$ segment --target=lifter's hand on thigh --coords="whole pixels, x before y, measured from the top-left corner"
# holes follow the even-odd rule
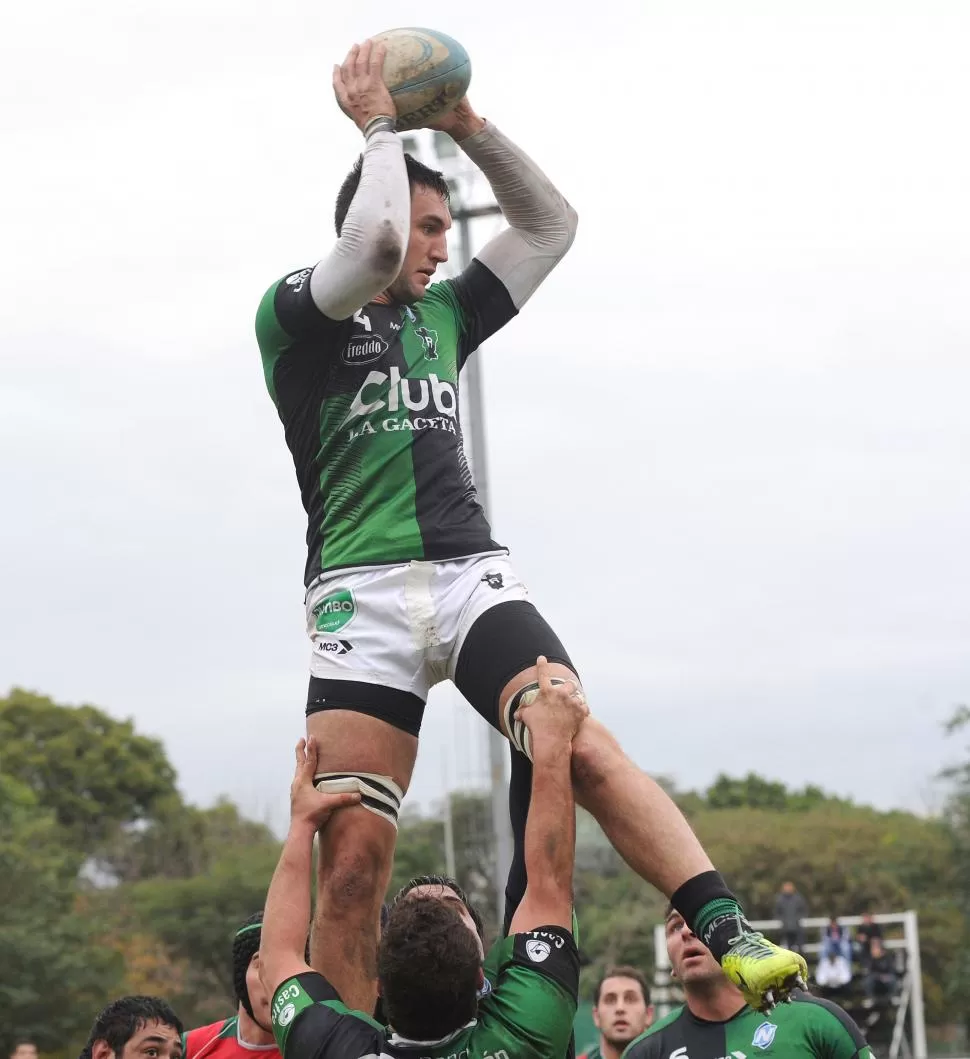
[[[534,748],[540,745],[553,743],[570,744],[590,711],[584,695],[577,682],[571,679],[563,683],[553,684],[550,666],[545,657],[539,656],[536,667],[539,691],[535,698],[527,705],[520,706],[515,715],[515,719],[521,721],[529,730]]]
[[[305,823],[312,824],[316,831],[323,828],[335,810],[358,804],[361,796],[357,792],[325,793],[318,791],[314,786],[314,777],[317,761],[317,748],[313,737],[309,739],[301,739],[296,747],[296,769],[290,792],[291,810],[291,824]]]

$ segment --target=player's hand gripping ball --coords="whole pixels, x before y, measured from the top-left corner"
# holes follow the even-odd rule
[[[471,65],[469,57],[462,45],[449,36],[432,30],[412,27],[388,30],[373,37],[373,42],[382,44],[387,48],[382,71],[384,81],[395,104],[398,130],[402,131],[424,127],[452,110],[467,92],[471,77]]]

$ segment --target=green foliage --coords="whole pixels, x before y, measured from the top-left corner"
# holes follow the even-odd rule
[[[118,721],[92,706],[71,707],[58,705],[45,697],[14,689],[6,699],[0,699],[0,745],[3,749],[3,773],[32,790],[39,803],[54,812],[66,842],[89,853],[119,826],[148,818],[158,800],[175,795],[175,774],[159,741],[135,734],[132,721]]]

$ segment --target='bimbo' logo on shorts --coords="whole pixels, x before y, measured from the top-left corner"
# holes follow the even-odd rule
[[[344,628],[354,617],[356,613],[356,604],[351,589],[339,589],[326,596],[311,609],[316,621],[316,630],[325,633],[334,633]]]

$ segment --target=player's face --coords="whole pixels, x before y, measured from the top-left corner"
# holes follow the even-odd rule
[[[484,950],[474,922],[465,904],[461,899],[450,887],[437,884],[425,884],[416,887],[409,892],[406,899],[419,898],[429,898],[442,901],[451,905],[459,915],[463,923],[475,937],[480,953],[484,956]]]
[[[409,240],[402,269],[388,290],[392,298],[399,303],[408,304],[418,301],[423,297],[437,267],[448,260],[447,233],[452,223],[449,209],[441,195],[429,188],[415,186],[412,191],[411,202],[411,222]]]
[[[617,976],[606,979],[603,983],[598,1003],[593,1011],[594,1023],[611,1046],[620,1050],[645,1030],[652,1022],[652,1008],[646,1003],[640,983],[635,979],[623,976]]]
[[[260,979],[259,972],[259,955],[258,950],[253,956],[247,969],[246,978],[246,984],[249,1000],[252,1007],[255,1021],[262,1029],[272,1033],[271,1008],[271,998]]]
[[[712,954],[693,933],[679,914],[673,911],[668,917],[665,924],[667,949],[672,968],[677,979],[684,984],[697,983],[721,977],[722,971]]]
[[[181,1038],[173,1026],[152,1020],[142,1025],[125,1044],[121,1054],[115,1059],[182,1059],[183,1052]]]

